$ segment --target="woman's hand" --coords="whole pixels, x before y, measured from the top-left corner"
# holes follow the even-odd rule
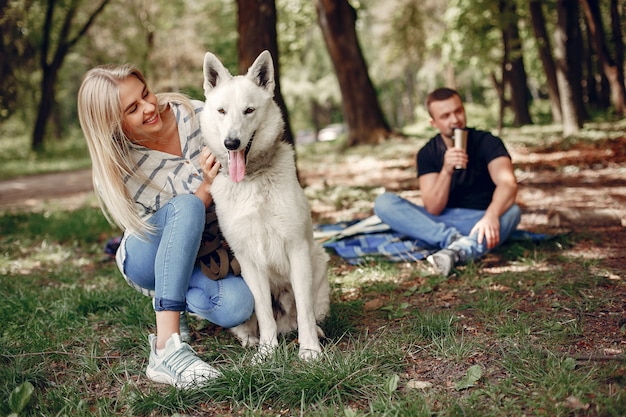
[[[202,149],[199,160],[203,174],[203,182],[210,187],[214,179],[215,179],[219,172],[221,165],[207,147]]]
[[[210,192],[211,186],[219,171],[221,165],[207,147],[202,149],[199,159],[200,166],[203,173],[203,182],[195,193],[204,203],[207,208],[213,202]]]

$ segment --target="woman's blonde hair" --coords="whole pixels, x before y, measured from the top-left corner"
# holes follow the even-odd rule
[[[122,126],[123,113],[119,90],[119,84],[130,76],[136,77],[147,87],[146,79],[139,70],[130,64],[123,65],[106,65],[95,67],[86,73],[78,93],[78,112],[80,124],[86,139],[92,162],[92,179],[101,208],[108,221],[117,225],[123,230],[142,235],[154,230],[138,213],[125,185],[125,180],[135,178],[142,183],[148,179],[137,169],[131,155],[131,142],[124,132]],[[159,113],[166,111],[170,102],[177,102],[188,108],[193,115],[192,106],[187,96],[177,93],[157,94]]]

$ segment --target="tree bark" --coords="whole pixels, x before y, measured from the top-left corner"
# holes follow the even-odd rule
[[[344,118],[348,128],[347,146],[352,146],[358,144],[378,144],[384,141],[390,134],[390,128],[384,117],[373,85],[369,77],[367,67],[357,38],[355,26],[356,20],[356,12],[346,0],[315,0],[319,24],[337,76],[343,100],[342,106]]]
[[[505,71],[509,72],[509,76],[503,78],[508,79],[511,92],[511,104],[514,114],[514,125],[517,126],[532,124],[532,120],[529,110],[527,77],[524,66],[522,45],[517,24],[518,20],[515,3],[505,0],[500,0],[500,11],[503,23],[502,32],[504,48],[505,52],[503,58]]]
[[[551,108],[552,119],[553,123],[560,124],[562,120],[561,106],[555,66],[551,51],[550,40],[546,29],[545,20],[542,8],[542,0],[530,0],[529,6],[531,21],[535,37],[538,47],[539,54],[546,77]]]
[[[622,54],[620,67],[610,55],[605,42],[605,33],[601,17],[599,4],[597,0],[580,0],[590,32],[593,46],[611,87],[611,95],[616,114],[620,116],[626,115],[626,90],[624,84],[623,61],[623,44],[621,38],[621,31],[619,21],[619,15],[617,11],[617,3],[613,0],[611,5],[612,13],[611,12],[614,40],[617,54]]]
[[[576,30],[579,32],[578,23],[578,0],[557,0],[557,24],[555,32],[555,57],[557,78],[562,107],[563,123],[563,133],[565,137],[577,134],[582,126],[582,119],[580,113],[577,109],[579,105],[576,101],[581,99],[579,94],[577,94],[580,88],[580,79],[576,79],[570,75],[576,72],[572,67],[576,65],[576,59],[580,57],[580,50],[576,52]],[[578,65],[580,65],[580,59],[578,59]],[[577,81],[578,86],[574,85]]]
[[[294,140],[288,112],[280,87],[280,77],[279,56],[276,25],[277,21],[276,5],[274,0],[237,0],[238,8],[238,31],[239,35],[238,48],[238,64],[240,73],[245,73],[250,66],[263,50],[267,50],[271,53],[274,67],[275,88],[274,99],[282,111],[285,124],[283,140],[294,145]]]
[[[40,92],[41,96],[37,116],[34,127],[31,144],[32,150],[39,151],[43,148],[46,126],[51,114],[52,108],[56,104],[55,89],[59,71],[69,51],[85,34],[95,19],[97,15],[101,13],[109,0],[103,0],[89,17],[86,22],[74,37],[70,37],[70,32],[78,6],[77,2],[72,2],[68,8],[59,33],[53,37],[52,30],[56,0],[48,0],[44,24],[42,43],[40,54],[40,64],[42,71],[42,78]],[[50,43],[53,39],[57,39],[56,49],[50,63],[48,60],[51,49]]]

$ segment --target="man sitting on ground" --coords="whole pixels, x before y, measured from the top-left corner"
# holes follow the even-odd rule
[[[439,88],[430,93],[426,100],[431,125],[439,131],[417,154],[417,166],[420,189],[424,207],[416,205],[392,193],[384,193],[375,200],[374,210],[378,217],[396,231],[441,249],[427,258],[440,274],[448,276],[456,265],[463,264],[478,259],[503,242],[516,228],[521,218],[521,209],[515,204],[517,185],[510,156],[501,139],[488,132],[466,128],[466,116],[462,100],[457,91],[447,88]],[[454,147],[454,129],[466,129],[468,134],[466,150]]]

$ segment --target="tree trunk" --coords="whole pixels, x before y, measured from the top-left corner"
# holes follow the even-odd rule
[[[274,99],[282,111],[285,123],[285,130],[283,140],[294,145],[294,139],[290,123],[289,114],[282,95],[279,80],[280,76],[279,57],[276,26],[277,20],[277,14],[274,0],[237,0],[238,8],[238,31],[239,35],[238,48],[238,60],[240,73],[245,73],[250,66],[263,50],[267,50],[271,53],[274,67],[275,88]]]
[[[497,130],[501,131],[503,127],[505,110],[508,105],[507,101],[505,97],[504,88],[504,82],[499,82],[495,73],[493,71],[489,74],[491,79],[498,96],[498,115]],[[504,65],[502,65],[502,72],[504,75]]]
[[[54,102],[56,101],[54,88],[56,82],[58,69],[47,66],[43,69],[43,73],[41,85],[41,98],[38,109],[37,116],[34,127],[32,139],[32,149],[35,151],[39,151],[43,149],[46,126],[51,114]]]
[[[618,81],[623,88],[625,84],[624,67],[624,46],[621,20],[619,11],[618,0],[611,0],[610,5],[612,35],[611,39],[614,46],[615,59],[615,63],[617,70]],[[622,2],[622,11],[624,6]]]
[[[56,0],[49,0],[47,6],[43,29],[42,46],[40,53],[40,64],[42,72],[41,94],[38,112],[33,131],[31,146],[33,150],[39,151],[43,148],[46,126],[51,114],[52,109],[56,102],[55,93],[55,87],[59,71],[69,51],[85,34],[95,19],[97,15],[101,13],[109,0],[103,0],[89,16],[85,24],[79,29],[74,37],[70,38],[70,33],[78,5],[74,1],[67,10],[58,34],[52,35],[53,19]],[[56,49],[51,61],[48,63],[48,56],[51,50],[50,43],[53,39],[57,41]]]
[[[562,119],[561,106],[555,66],[551,51],[550,40],[546,28],[544,16],[542,8],[542,0],[530,0],[529,5],[532,26],[538,47],[539,54],[546,77],[551,108],[552,119],[553,123],[558,124],[562,123]]]
[[[621,67],[613,60],[608,51],[605,41],[605,34],[600,12],[599,4],[597,0],[580,0],[584,12],[591,36],[593,45],[604,72],[610,84],[612,100],[616,113],[620,116],[626,115],[626,90],[624,85],[623,62],[623,44],[621,40],[621,32],[617,10],[617,5],[612,4],[612,22],[614,21],[613,6],[615,9],[615,15],[617,22],[613,23],[613,32],[618,31],[612,36],[620,36],[616,46],[616,52],[622,54]]]
[[[579,56],[580,51],[575,51],[576,46],[574,33],[578,24],[578,0],[557,0],[557,24],[555,32],[555,57],[557,78],[562,108],[563,122],[563,133],[565,137],[577,134],[582,126],[582,119],[577,108],[576,100],[581,98],[576,94],[577,90],[576,86],[572,84],[574,81],[569,75],[574,72],[571,67],[576,63],[575,59]],[[580,65],[580,59],[577,64]],[[578,85],[580,88],[580,79]]]
[[[346,0],[315,0],[319,22],[327,48],[334,66],[340,87],[343,103],[343,115],[348,128],[347,146],[359,144],[377,144],[382,142],[390,135],[390,128],[382,113],[373,85],[369,77],[366,64],[362,54],[355,30],[356,12]]]
[[[532,124],[532,120],[529,110],[527,77],[524,66],[522,45],[518,28],[518,19],[514,2],[510,2],[506,0],[500,0],[500,9],[503,25],[502,29],[503,41],[505,53],[503,59],[505,64],[504,69],[509,72],[508,79],[511,91],[511,103],[514,114],[514,125],[517,126]]]

